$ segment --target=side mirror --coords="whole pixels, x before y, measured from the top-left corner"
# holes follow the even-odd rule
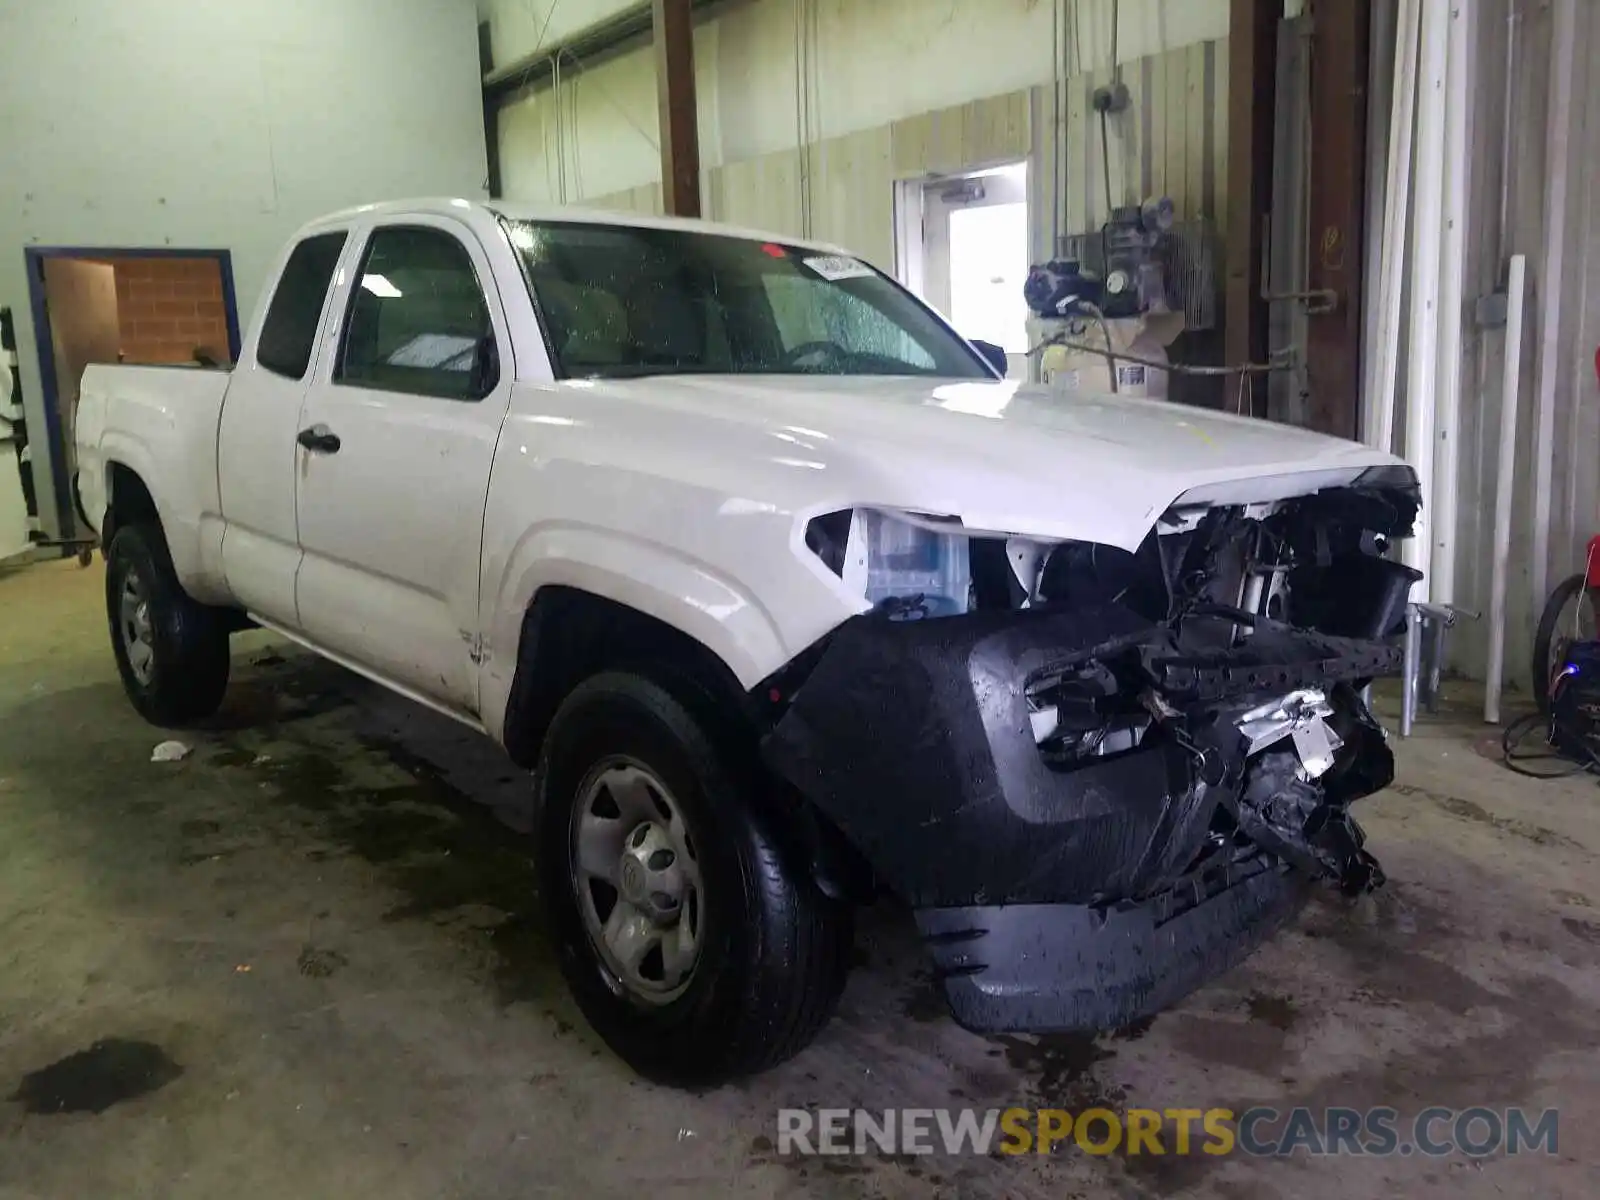
[[[990,342],[979,340],[973,340],[971,344],[997,373],[1002,379],[1006,376],[1009,369],[1009,361],[1005,350],[1000,346]]]

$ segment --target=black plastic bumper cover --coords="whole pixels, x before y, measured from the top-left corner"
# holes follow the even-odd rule
[[[1347,686],[1347,755],[1339,780],[1308,795],[1306,842],[1264,843],[1280,785],[1246,752],[1232,720],[1251,701],[1305,687],[1324,688],[1398,672],[1399,650],[1384,644],[1263,625],[1241,648],[1198,652],[1125,608],[985,613],[912,623],[860,617],[839,628],[762,746],[767,763],[811,801],[862,854],[882,881],[916,910],[957,1017],[974,1028],[1108,1028],[1170,1003],[1242,957],[1288,914],[1310,874],[1339,875],[1346,859],[1379,877],[1344,809],[1350,800],[1388,782],[1391,759],[1380,734]],[[1136,750],[1059,767],[1046,762],[1031,729],[1027,688],[1077,662],[1132,661],[1152,692],[1185,715],[1172,731],[1158,725]],[[1233,865],[1198,884],[1192,872],[1218,850],[1217,829],[1231,823],[1243,852],[1272,867],[1243,875]]]
[[[1179,705],[1208,705],[1231,693],[1240,697],[1394,673],[1399,653],[1387,646],[1274,628],[1244,651],[1209,656],[1182,652],[1146,621],[1116,606],[1066,612],[974,613],[963,617],[900,623],[864,616],[842,625],[762,747],[767,764],[809,798],[863,855],[888,887],[915,907],[1097,902],[1150,895],[1175,881],[1200,852],[1219,801],[1242,788],[1243,751],[1229,742],[1220,753],[1232,772],[1223,788],[1198,779],[1193,748],[1169,737],[1149,737],[1139,751],[1096,760],[1066,772],[1052,768],[1040,754],[1029,720],[1026,686],[1067,662],[1138,654],[1158,691]]]
[[[1264,856],[1193,905],[1174,913],[1171,897],[1108,907],[1032,905],[922,909],[915,915],[958,1023],[974,1031],[1098,1031],[1118,1028],[1169,1006],[1210,979],[1237,964],[1298,911],[1308,894],[1308,877]]]

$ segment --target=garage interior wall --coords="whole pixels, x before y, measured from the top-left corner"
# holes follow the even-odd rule
[[[24,246],[191,247],[231,251],[241,321],[248,321],[274,252],[302,222],[327,211],[372,200],[419,194],[483,195],[486,175],[476,20],[473,0],[166,0],[51,0],[47,3],[0,0],[0,302],[16,313],[21,375],[45,531],[57,533],[38,368],[23,257]]]
[[[1596,379],[1596,353],[1600,340],[1600,7],[1591,0],[1578,0],[1570,133],[1564,144],[1552,147],[1548,136],[1550,83],[1563,46],[1553,45],[1554,6],[1542,0],[1478,0],[1479,22],[1473,69],[1464,295],[1467,309],[1463,328],[1455,603],[1488,614],[1505,330],[1502,325],[1480,328],[1474,318],[1475,300],[1505,287],[1506,259],[1516,253],[1528,255],[1509,576],[1506,654],[1508,682],[1526,685],[1533,632],[1548,588],[1583,568],[1586,540],[1600,530],[1600,386]],[[1536,427],[1542,349],[1541,301],[1553,292],[1561,303],[1554,366],[1554,450],[1547,560],[1541,573],[1534,559]],[[1567,167],[1565,253],[1559,277],[1549,277],[1544,255],[1554,152]],[[1483,678],[1488,628],[1468,621],[1452,638],[1453,665],[1472,678]],[[1510,121],[1507,117],[1507,47],[1510,51]]]
[[[1034,256],[1048,257],[1053,237],[1095,229],[1106,219],[1098,118],[1088,106],[1092,88],[1111,81],[1112,0],[877,0],[872,5],[828,0],[747,0],[716,8],[697,25],[695,43],[704,204],[709,218],[837,242],[886,269],[894,264],[893,182],[1027,159],[1031,166]],[[1118,204],[1170,193],[1181,215],[1225,220],[1228,0],[1121,0],[1117,55],[1133,104],[1110,119],[1112,194]],[[508,198],[651,212],[661,211],[654,56],[647,46],[588,65],[565,58],[558,87],[542,84],[503,107],[497,124],[503,187]],[[560,40],[631,7],[602,0],[482,0],[497,65],[533,60]],[[1059,120],[1066,156],[1059,184],[1050,131]],[[1059,191],[1060,217],[1050,216]]]

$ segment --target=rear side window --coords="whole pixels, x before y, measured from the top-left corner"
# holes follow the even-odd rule
[[[494,387],[498,375],[493,330],[486,301],[471,259],[463,244],[449,233],[430,227],[383,227],[373,233],[350,303],[342,353],[335,378],[344,384],[457,400],[479,400]]]
[[[275,373],[294,379],[303,378],[309,365],[324,301],[347,236],[343,231],[315,235],[302,240],[293,250],[284,268],[264,321],[256,350],[256,362]]]

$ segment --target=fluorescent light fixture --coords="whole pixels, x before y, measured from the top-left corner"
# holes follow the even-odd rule
[[[397,288],[382,274],[367,273],[362,276],[361,287],[374,295],[383,298],[399,298],[404,294]]]

